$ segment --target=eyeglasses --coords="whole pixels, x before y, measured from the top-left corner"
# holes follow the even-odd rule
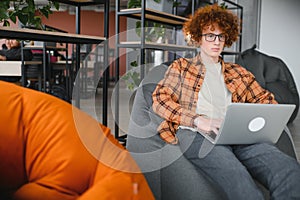
[[[208,34],[203,34],[200,36],[205,36],[205,40],[209,42],[211,42],[215,41],[216,37],[218,37],[219,41],[224,42],[225,42],[226,38],[225,34],[218,34],[218,35],[211,33],[206,33]]]

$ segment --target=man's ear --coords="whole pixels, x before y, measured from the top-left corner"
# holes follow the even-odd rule
[[[196,47],[200,47],[202,43],[201,40],[196,42],[195,40],[194,44]]]

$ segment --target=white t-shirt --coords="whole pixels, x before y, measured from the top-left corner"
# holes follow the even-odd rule
[[[202,86],[198,95],[198,101],[196,111],[197,114],[202,114],[207,116],[210,118],[220,119],[224,119],[226,111],[227,106],[231,103],[231,94],[227,88],[225,84],[220,62],[213,64],[205,64],[206,70],[205,78],[203,82]]]
[[[231,92],[227,89],[222,72],[221,63],[204,63],[206,68],[206,72],[204,80],[199,92],[198,96],[198,100],[197,104],[196,113],[208,116],[210,118],[220,119],[224,119],[226,111],[227,106],[231,103]],[[198,131],[195,129],[190,127],[182,126],[178,127],[180,128],[189,129],[193,131]]]

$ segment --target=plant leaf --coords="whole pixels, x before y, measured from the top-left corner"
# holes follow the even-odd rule
[[[51,0],[52,4],[53,6],[54,4],[55,9],[58,10],[59,10],[59,3],[55,1],[54,2],[52,1]]]
[[[47,18],[49,17],[49,11],[47,10],[48,9],[44,7],[38,10]]]
[[[127,7],[130,8],[140,8],[141,6],[141,0],[129,0],[127,4]]]
[[[138,65],[137,61],[133,61],[129,64],[133,67],[137,67]]]
[[[18,18],[22,24],[27,25],[28,20],[28,16],[23,14],[24,13],[19,12],[21,13],[16,13]]]
[[[227,9],[229,7],[224,3],[226,2],[224,2],[220,4],[220,7],[223,9]]]
[[[37,28],[41,28],[42,24],[41,17],[44,16],[48,19],[49,15],[53,13],[51,9],[53,5],[57,11],[58,9],[59,11],[59,3],[53,0],[49,0],[47,5],[46,5],[41,9],[39,9],[36,5],[34,0],[0,0],[0,22],[6,23],[2,25],[8,25],[9,27],[10,23],[6,22],[9,18],[13,23],[16,23],[18,18],[21,23],[25,25],[34,26]],[[14,9],[9,10],[11,1]],[[35,12],[38,10],[40,12]]]
[[[10,26],[10,22],[6,20],[4,20],[3,25],[4,26]]]
[[[16,14],[14,13],[12,13],[9,18],[10,18],[11,21],[15,24],[17,20]]]

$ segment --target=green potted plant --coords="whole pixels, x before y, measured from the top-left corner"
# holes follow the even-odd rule
[[[136,61],[132,61],[130,64],[132,68],[130,71],[126,72],[126,74],[121,78],[125,81],[126,85],[127,88],[132,91],[135,90],[136,87],[138,87],[141,81],[140,78],[140,74],[137,67],[138,67],[138,62]]]
[[[16,24],[17,20],[25,26],[34,27],[38,29],[44,29],[42,25],[42,21],[41,20],[44,15],[48,19],[49,15],[53,13],[52,8],[59,9],[59,4],[58,2],[49,0],[46,5],[40,6],[36,5],[34,1],[35,0],[1,0],[0,3],[0,22],[4,26],[10,26],[10,22],[12,22]]]

